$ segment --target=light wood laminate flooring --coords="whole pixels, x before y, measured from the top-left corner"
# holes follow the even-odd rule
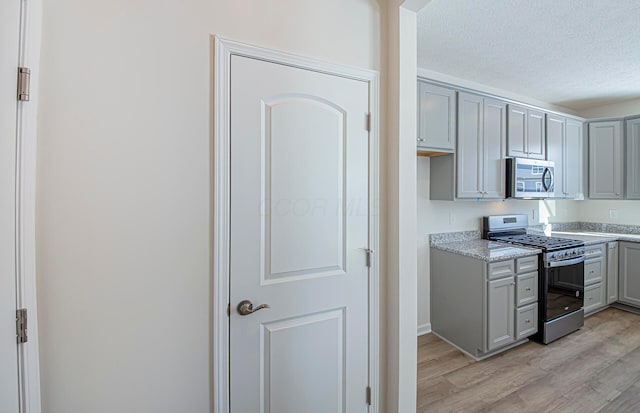
[[[600,412],[640,412],[640,316],[610,307],[585,319],[585,325],[581,330],[547,345],[530,342],[480,362],[476,362],[434,335],[428,334],[418,338],[418,392],[417,413],[436,412],[575,412],[583,413]]]

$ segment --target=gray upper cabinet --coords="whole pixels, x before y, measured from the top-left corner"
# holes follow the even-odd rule
[[[505,198],[505,166],[504,162],[506,147],[506,104],[498,100],[465,93],[459,93],[458,106],[458,142],[456,155],[457,175],[457,198]]]
[[[537,159],[546,159],[546,143],[545,120],[545,116],[544,112],[531,109],[529,108],[527,118],[527,144],[528,152],[527,157]]]
[[[546,119],[547,137],[547,154],[548,160],[555,162],[555,173],[554,177],[555,193],[554,198],[565,198],[566,194],[565,183],[566,183],[565,174],[565,163],[564,161],[566,149],[566,118],[556,115],[548,114]]]
[[[508,156],[515,157],[523,157],[537,159],[546,159],[546,140],[545,117],[544,112],[517,105],[508,104]]]
[[[483,106],[484,110],[483,135],[484,140],[483,145],[483,176],[484,184],[483,186],[484,198],[505,198],[506,194],[505,158],[506,150],[506,103],[495,99],[485,98]]]
[[[633,306],[640,307],[640,243],[626,242],[618,242],[619,252],[619,288],[618,301]]]
[[[583,196],[583,122],[578,121],[571,119],[567,119],[566,124],[565,141],[564,148],[563,161],[564,197],[574,199]]]
[[[447,152],[453,152],[455,148],[455,141],[456,133],[455,129],[456,115],[456,91],[454,90],[424,82],[418,81],[418,131],[417,144],[418,150],[425,149]]]
[[[622,121],[606,121],[604,122],[594,122],[589,124],[589,197],[595,199],[622,199],[622,174],[623,170],[622,157]]]
[[[551,114],[547,114],[546,121],[547,160],[555,162],[555,198],[563,198],[574,199],[582,195],[582,147],[583,124],[581,122],[558,115]]]
[[[626,199],[640,199],[640,118],[625,121],[626,123]]]

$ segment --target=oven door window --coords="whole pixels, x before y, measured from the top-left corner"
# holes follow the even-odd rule
[[[580,263],[561,267],[547,268],[548,283],[547,286],[547,301],[545,322],[551,320],[579,309],[583,306],[584,282],[584,263]]]

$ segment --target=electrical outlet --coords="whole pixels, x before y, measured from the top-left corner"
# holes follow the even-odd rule
[[[449,217],[449,224],[451,225],[455,224],[456,220],[456,216],[454,212],[450,212]]]
[[[610,209],[609,212],[609,218],[612,219],[617,219],[617,213],[618,211],[614,209]]]

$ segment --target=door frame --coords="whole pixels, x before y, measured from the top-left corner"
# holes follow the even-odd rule
[[[16,231],[15,235],[16,249],[16,288],[17,308],[27,308],[27,326],[28,342],[18,345],[18,371],[20,406],[20,413],[41,413],[41,404],[36,284],[36,187],[37,141],[37,122],[41,48],[42,40],[42,0],[20,0],[20,39],[18,65],[31,68],[30,91],[30,101],[17,103],[16,166],[15,184],[16,192]]]
[[[369,141],[369,236],[370,248],[375,251],[369,271],[370,282],[369,295],[369,384],[371,388],[371,400],[370,413],[377,413],[379,408],[379,382],[380,280],[379,239],[380,235],[379,158],[380,139],[379,132],[379,74],[375,71],[330,63],[231,40],[212,34],[211,91],[212,118],[211,129],[212,140],[211,155],[212,208],[211,212],[212,256],[211,264],[212,282],[212,302],[211,306],[212,328],[212,408],[215,413],[228,413],[230,389],[229,332],[229,304],[230,200],[230,63],[233,55],[242,56],[367,82],[369,86],[369,107],[371,115]]]

